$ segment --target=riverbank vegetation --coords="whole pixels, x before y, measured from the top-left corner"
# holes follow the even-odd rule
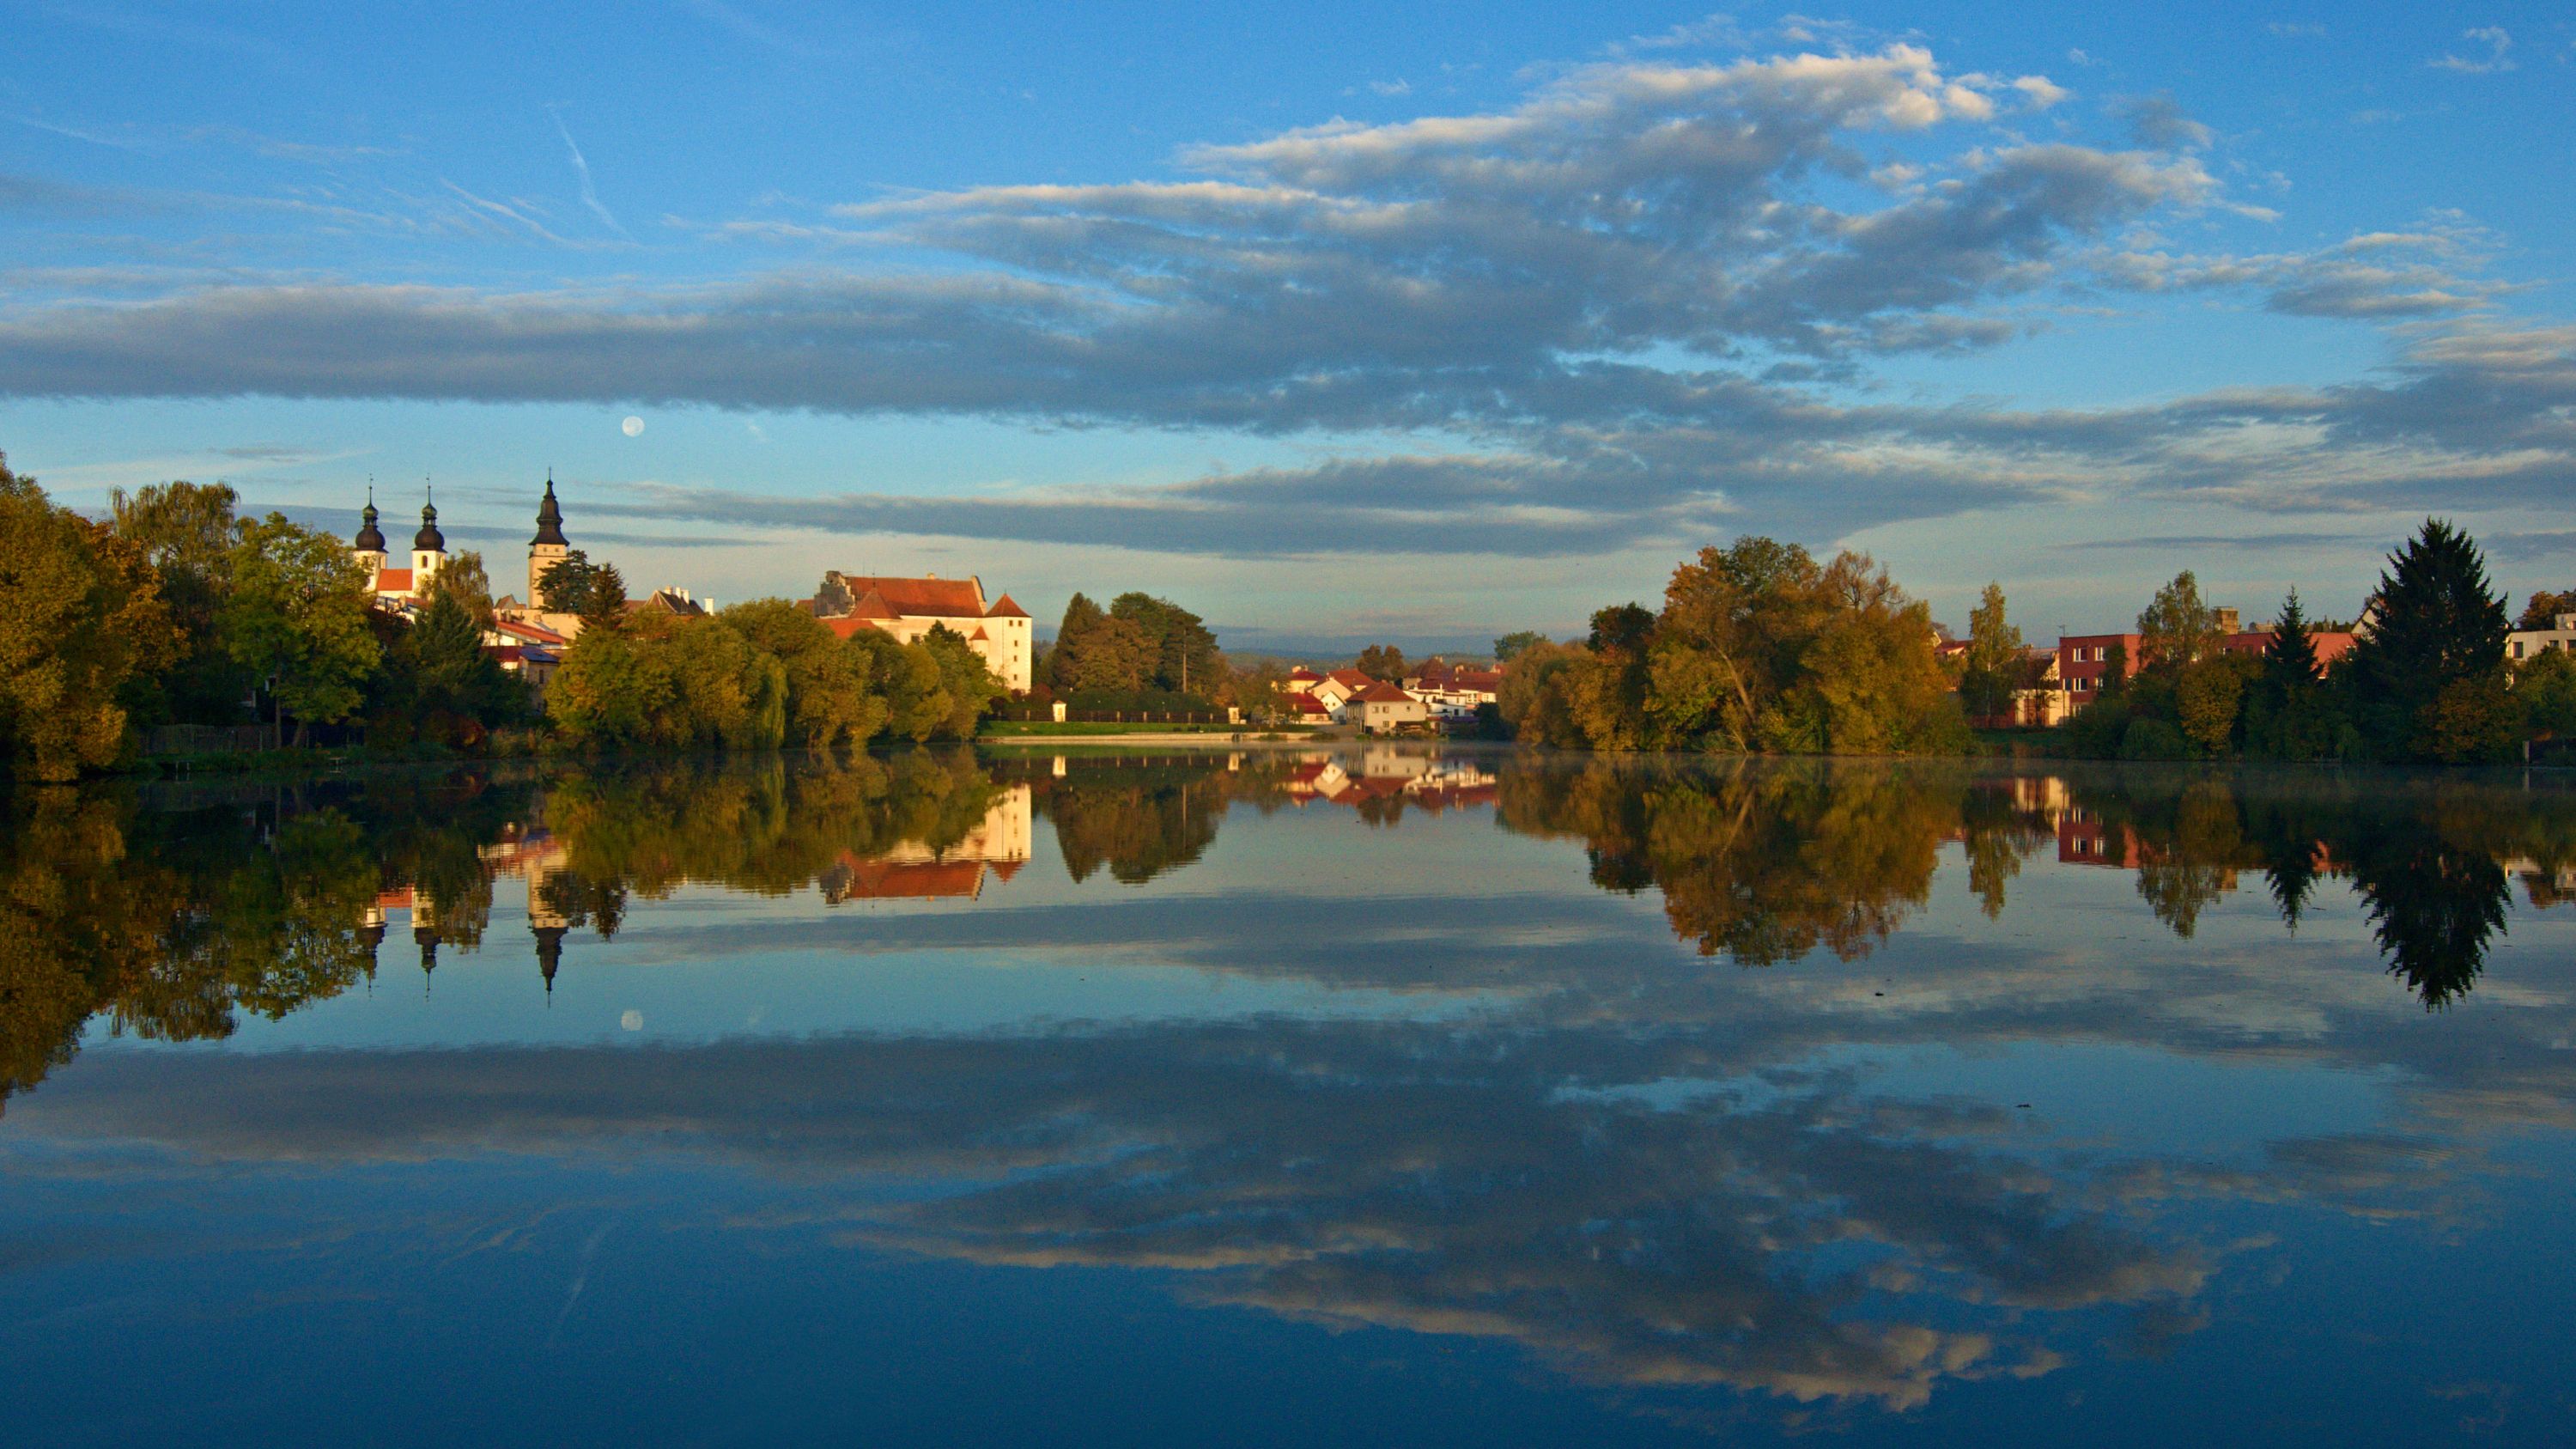
[[[1788,754],[1965,753],[1972,739],[1935,654],[1937,635],[1927,610],[1866,556],[1845,551],[1821,563],[1800,546],[1748,535],[1724,549],[1708,548],[1675,570],[1658,613],[1634,603],[1602,609],[1580,643],[1513,638],[1497,697],[1502,720],[1522,742],[1609,751],[1674,750]]]
[[[0,463],[0,677],[0,763],[21,780],[57,781],[135,761],[143,734],[161,726],[271,726],[270,741],[387,753],[522,749],[742,751],[968,738],[1004,690],[964,640],[941,628],[912,644],[866,629],[847,640],[785,600],[753,600],[708,616],[629,610],[614,569],[575,558],[548,575],[549,598],[585,620],[543,699],[485,647],[494,611],[482,559],[470,551],[452,555],[412,614],[377,609],[371,583],[343,541],[282,517],[238,518],[233,489],[176,482],[116,495],[105,523],[61,507]]]
[[[2019,695],[2053,690],[2009,619],[2002,587],[1990,584],[1971,613],[1969,637],[1946,651],[1927,611],[1866,556],[1845,552],[1821,562],[1796,545],[1747,536],[1677,567],[1658,612],[1634,603],[1599,610],[1585,639],[1561,643],[1524,633],[1495,641],[1504,674],[1497,698],[1502,723],[1521,742],[1590,750],[1793,754],[1955,754],[1981,749],[1966,720],[2004,715]],[[2508,616],[2473,539],[2434,519],[2389,559],[2353,648],[2327,661],[2295,590],[2284,600],[2261,653],[2234,652],[2189,571],[2158,591],[2137,619],[2137,659],[2123,643],[2109,646],[2101,684],[2063,725],[2032,737],[2045,753],[2071,757],[2159,760],[2220,759],[2466,764],[2521,759],[2527,742],[2576,738],[2576,654],[2560,648],[2507,660]],[[2576,610],[2571,596],[2539,594],[2520,620],[2529,629]]]

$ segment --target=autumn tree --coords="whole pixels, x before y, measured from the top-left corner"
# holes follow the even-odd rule
[[[2558,617],[2576,614],[2576,588],[2561,592],[2539,591],[2533,593],[2514,627],[2518,630],[2549,630],[2555,628]]]
[[[1496,638],[1493,642],[1493,652],[1498,666],[1507,664],[1525,650],[1535,645],[1549,642],[1544,634],[1524,630],[1511,632]]]
[[[424,604],[432,604],[443,598],[454,598],[477,629],[489,628],[495,616],[488,575],[482,555],[475,551],[460,551],[449,556],[433,576],[423,599]]]
[[[34,481],[11,473],[0,457],[0,752],[24,778],[59,781],[114,761],[123,746],[129,716],[120,701],[127,685],[175,648],[175,636],[143,548],[50,501]]]

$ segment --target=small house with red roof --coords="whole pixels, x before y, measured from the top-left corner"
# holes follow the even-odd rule
[[[816,617],[842,638],[850,638],[861,628],[874,628],[906,643],[917,642],[935,627],[945,627],[965,640],[1007,689],[1025,694],[1032,686],[1034,641],[1031,617],[1006,594],[988,601],[978,576],[955,581],[930,575],[917,578],[847,574],[829,570],[809,607]]]
[[[1430,710],[1423,700],[1395,685],[1371,680],[1367,687],[1346,699],[1338,712],[1340,722],[1356,725],[1368,732],[1390,732],[1403,725],[1427,723]]]

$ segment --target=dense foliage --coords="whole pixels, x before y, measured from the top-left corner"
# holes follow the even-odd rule
[[[1709,548],[1674,571],[1660,614],[1633,603],[1601,610],[1582,646],[1527,643],[1505,664],[1500,710],[1519,738],[1536,743],[1610,750],[1681,749],[1812,754],[1954,752],[1966,747],[1965,724],[1933,655],[1936,637],[1925,605],[1911,599],[1866,556],[1845,552],[1821,564],[1798,545],[1747,536],[1726,549]]]
[[[2474,542],[2448,523],[2429,519],[2417,536],[2389,558],[2358,641],[2341,659],[2326,667],[2295,590],[2285,599],[2260,657],[2219,651],[2215,620],[2187,571],[2159,592],[2138,620],[2144,666],[2128,677],[2124,662],[2107,670],[2102,693],[2064,729],[2072,753],[2095,757],[2178,759],[2231,756],[2292,761],[2332,760],[2459,764],[2518,758],[2524,741],[2565,735],[2575,723],[2564,682],[2576,665],[2561,652],[2542,653],[2516,667],[2506,659],[2507,615]],[[2554,606],[2556,596],[2541,595],[2533,609]]]

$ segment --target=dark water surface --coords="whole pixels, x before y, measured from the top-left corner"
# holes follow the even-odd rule
[[[1667,1444],[1827,1435],[1842,1444],[2565,1443],[2576,1437],[2576,788],[2547,776],[1551,763],[1498,754],[1354,750],[1337,755],[926,755],[849,763],[405,776],[296,787],[159,787],[18,798],[0,857],[0,1438],[22,1444]]]

